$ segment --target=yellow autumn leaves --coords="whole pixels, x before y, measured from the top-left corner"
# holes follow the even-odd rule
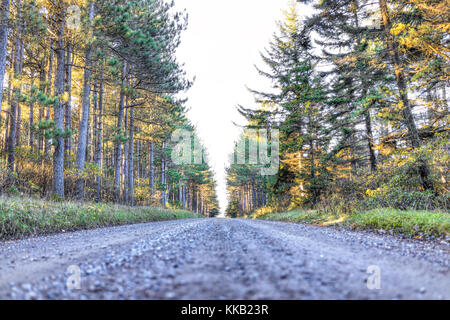
[[[401,32],[406,29],[406,31],[403,36],[398,39],[400,45],[401,45],[407,48],[419,47],[424,44],[422,43],[422,39],[423,35],[430,35],[431,31],[428,26],[424,25],[422,25],[417,28],[403,26],[405,27],[401,28],[395,29],[394,33],[391,29],[391,33],[395,34],[396,33],[401,29]]]
[[[74,4],[76,5],[83,6],[87,6],[88,2],[88,0],[65,0],[63,1],[59,0],[59,2],[63,2],[70,5]],[[44,7],[48,6],[52,4],[52,2],[48,0],[35,0],[35,2],[38,6],[43,7]]]
[[[16,78],[12,78],[11,80],[11,84],[12,88],[20,88],[22,84],[22,81],[21,80]]]
[[[404,52],[412,48],[416,48],[428,56],[439,56],[449,61],[448,51],[450,50],[446,46],[442,46],[440,43],[443,34],[447,33],[450,26],[450,24],[446,23],[435,25],[428,23],[424,23],[415,27],[401,23],[397,23],[389,32],[394,36],[399,36],[397,40]]]
[[[390,31],[391,34],[395,36],[399,35],[404,29],[405,31],[406,27],[403,23],[399,23],[395,25]]]
[[[61,97],[64,102],[67,103],[69,100],[69,94],[70,93],[66,92],[61,96],[63,97]]]

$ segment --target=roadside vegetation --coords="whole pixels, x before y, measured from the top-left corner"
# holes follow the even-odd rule
[[[113,226],[169,220],[180,219],[197,218],[201,216],[193,212],[181,210],[168,210],[154,207],[136,206],[135,207],[103,203],[73,202],[53,202],[36,199],[15,197],[11,198],[4,197],[0,197],[0,240],[6,240],[22,238],[33,236],[44,235],[62,232],[67,232]]]
[[[440,237],[449,235],[449,144],[448,73],[449,67],[448,44],[445,40],[448,29],[443,18],[450,13],[446,1],[403,1],[329,0],[321,1],[299,0],[291,4],[267,48],[261,54],[263,62],[256,68],[259,74],[271,82],[271,89],[252,89],[258,108],[239,106],[238,110],[247,120],[246,129],[236,143],[233,161],[227,169],[227,183],[229,198],[227,215],[231,217],[249,217],[326,225],[343,225],[360,229],[378,230],[416,237]],[[263,170],[273,158],[278,160],[275,174],[265,175]],[[316,10],[305,18],[298,6],[311,4]]]
[[[342,226],[357,230],[365,230],[374,231],[382,234],[386,233],[400,235],[417,239],[439,239],[443,238],[450,239],[450,214],[438,211],[412,210],[403,210],[388,208],[381,208],[350,214],[334,214],[330,212],[326,212],[314,210],[298,210],[282,213],[271,213],[260,210],[251,216],[252,218],[257,219],[297,223],[304,223],[322,226]]]

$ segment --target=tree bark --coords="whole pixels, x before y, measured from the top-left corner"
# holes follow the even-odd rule
[[[128,164],[128,197],[129,203],[132,207],[134,204],[134,162],[133,158],[134,140],[134,110],[132,106],[129,111],[129,118],[130,116],[129,125],[129,131]]]
[[[140,153],[140,142],[139,140],[135,142],[136,150],[136,178],[137,186],[139,186],[140,170],[140,158],[141,160]],[[134,118],[133,121],[134,123]]]
[[[44,54],[44,57],[41,62],[40,70],[39,87],[39,91],[43,93],[45,92],[45,84],[46,76],[45,72],[46,62],[46,58]],[[38,155],[42,151],[44,142],[43,140],[44,138],[41,132],[39,132],[38,139]],[[38,120],[40,124],[43,119],[44,119],[45,108],[42,106],[39,107],[39,111]]]
[[[165,143],[163,141],[161,152],[161,184],[163,185],[164,189],[162,192],[162,205],[165,209],[167,201],[166,194],[167,185],[166,176],[166,162],[165,157],[163,152],[164,152],[165,147]]]
[[[34,102],[33,99],[30,103],[29,108],[29,133],[28,144],[31,149],[32,152],[34,148],[34,133],[33,129],[34,123]],[[34,79],[32,79],[30,83],[31,88],[35,87],[34,86]]]
[[[54,40],[52,38],[50,46],[49,62],[47,80],[47,84],[46,93],[47,97],[51,96],[52,85],[53,63]],[[50,150],[50,141],[44,136],[44,151],[46,162],[49,158]],[[50,114],[51,112],[51,107],[49,104],[47,107],[45,118],[46,121],[49,121],[51,116]]]
[[[23,42],[22,31],[24,30],[24,26],[22,20],[21,3],[19,0],[18,5],[18,12],[19,10],[18,19],[18,24],[19,22],[17,38],[18,36],[19,53],[18,57],[19,69],[19,77],[22,81],[21,75],[22,77],[23,69],[24,44]],[[21,107],[20,103],[18,103],[17,108],[17,115],[16,134],[16,138],[15,143],[16,147],[19,147],[21,143],[21,123],[22,125],[21,118]]]
[[[66,91],[68,95],[68,101],[66,102],[65,113],[65,130],[67,131],[72,130],[72,114],[71,97],[72,69],[73,56],[72,49],[70,44],[67,49],[66,73]],[[67,136],[65,143],[65,155],[66,159],[69,157],[72,150],[72,136]]]
[[[179,179],[178,192],[178,202],[181,203],[182,203],[182,195],[183,197],[182,190],[183,186],[182,181],[183,180]]]
[[[371,172],[375,172],[377,168],[377,161],[374,149],[374,141],[373,136],[371,119],[369,110],[366,110],[364,113],[367,141],[369,153],[369,158],[370,162]]]
[[[115,146],[115,168],[114,195],[114,199],[116,203],[120,203],[120,194],[121,160],[121,149],[122,143],[120,139],[117,139]],[[127,67],[127,63],[125,60],[123,64],[122,77],[122,86],[120,94],[120,98],[118,114],[117,131],[117,136],[122,136],[123,121],[124,115],[125,93]]]
[[[16,85],[13,89],[13,92],[11,100],[10,110],[8,139],[7,140],[7,166],[8,170],[7,174],[8,178],[8,185],[11,185],[13,183],[13,179],[15,166],[15,150],[17,118],[17,112],[19,103],[20,87]],[[21,49],[21,26],[20,21],[17,30],[16,39],[14,47],[14,76],[17,80],[22,73],[20,60],[21,60],[20,54],[24,52]],[[19,22],[21,18],[21,1],[17,1],[17,7],[18,14],[17,16]]]
[[[122,173],[122,178],[124,186],[123,187],[123,199],[124,203],[128,203],[128,186],[129,178],[128,180],[129,166],[129,160],[128,162],[129,154],[129,145],[128,141],[124,143],[123,149],[124,155]],[[125,131],[128,135],[129,121],[129,110],[127,107],[128,103],[128,99],[126,97],[125,108],[124,129],[124,133]]]
[[[65,16],[64,12],[60,12],[59,17],[59,27],[57,31],[57,46],[56,51],[57,63],[55,85],[57,100],[54,113],[55,127],[57,134],[55,138],[56,143],[53,158],[53,190],[55,195],[60,199],[64,199],[64,139],[61,133],[64,132],[64,104],[61,100],[61,98],[64,93],[65,63],[65,49],[64,45],[65,29]]]
[[[186,182],[183,182],[182,189],[182,207],[185,211],[186,207]]]
[[[9,0],[2,0],[1,4],[0,19],[0,117],[1,115],[1,110],[3,95],[3,84],[4,80],[5,70],[7,51],[8,33],[9,29],[8,25],[9,23],[9,18],[10,4]]]
[[[79,126],[79,133],[76,164],[78,175],[76,186],[76,199],[84,199],[84,187],[85,183],[84,174],[86,158],[87,141],[89,120],[90,106],[91,81],[92,65],[91,57],[92,55],[92,45],[88,43],[85,52],[85,59],[84,78],[82,102],[82,117]],[[89,21],[92,22],[94,17],[94,4],[92,1],[89,6]]]
[[[154,143],[153,140],[150,144],[150,176],[149,178],[150,190],[152,201],[155,192],[154,191]]]
[[[100,173],[102,170],[102,161],[103,155],[102,151],[103,135],[103,86],[104,78],[103,80],[104,66],[104,62],[102,61],[101,69],[100,74],[99,95],[98,100],[98,121],[97,126],[98,124],[97,134],[96,157],[96,164]],[[96,196],[96,201],[99,202],[101,201],[101,175],[97,175]]]
[[[102,171],[102,167],[103,155],[102,149],[103,141],[103,83],[104,79],[103,78],[103,73],[104,63],[102,60],[102,65],[100,71],[100,81],[98,97],[98,119],[97,123],[98,127],[97,132],[97,145],[95,150],[96,158],[96,162],[98,170]],[[102,178],[101,175],[97,175],[97,190],[96,201],[99,202],[101,201]]]
[[[20,147],[21,141],[21,123],[22,125],[21,118],[22,114],[21,111],[21,106],[22,105],[18,104],[17,109],[17,116],[16,133],[16,138],[15,143],[16,147]]]

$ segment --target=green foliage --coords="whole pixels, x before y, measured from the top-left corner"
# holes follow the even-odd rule
[[[211,210],[209,214],[211,216],[209,217],[214,217],[218,216],[220,212],[219,211],[217,208],[215,208]]]
[[[447,237],[450,233],[450,213],[427,211],[414,211],[412,210],[404,211],[392,209],[376,209],[370,211],[359,213],[351,216],[345,221],[344,225],[359,229],[366,229],[390,231],[394,233],[421,238],[425,236],[440,237]]]

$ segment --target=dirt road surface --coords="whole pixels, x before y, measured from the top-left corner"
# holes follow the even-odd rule
[[[7,299],[450,299],[449,244],[402,239],[392,236],[292,224],[261,221],[221,219],[195,219],[134,225],[77,232],[13,241],[0,242],[0,299]]]

